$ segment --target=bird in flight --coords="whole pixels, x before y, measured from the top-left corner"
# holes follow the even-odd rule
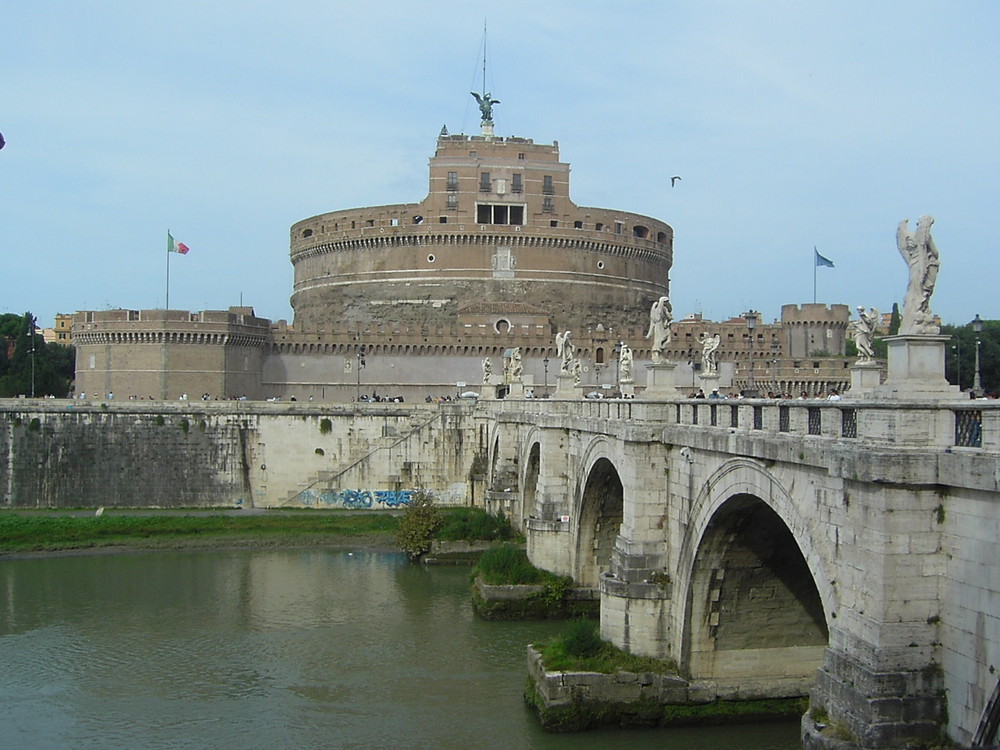
[[[671,187],[674,187],[676,183],[682,179],[680,176],[674,176],[672,177],[671,178]]]

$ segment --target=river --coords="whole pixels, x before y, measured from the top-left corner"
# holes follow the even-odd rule
[[[797,723],[690,729],[613,731],[557,735],[543,733],[521,699],[526,680],[525,645],[557,631],[558,622],[492,623],[474,617],[468,598],[468,568],[419,567],[398,554],[318,549],[167,551],[0,560],[0,748],[266,749],[353,748],[590,749],[612,747],[717,750],[789,750],[799,747]]]

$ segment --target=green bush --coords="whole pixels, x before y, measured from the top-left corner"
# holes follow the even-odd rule
[[[320,426],[319,427],[321,434],[329,434],[332,430],[332,423],[331,419],[327,418],[323,418],[320,422]]]
[[[493,515],[480,508],[461,507],[463,508],[449,508],[444,511],[444,522],[436,537],[445,541],[510,541],[519,536],[503,513]]]
[[[603,644],[598,629],[598,623],[594,620],[578,618],[568,621],[561,634],[564,650],[567,655],[578,658],[588,658],[596,655],[601,649]]]
[[[422,491],[417,491],[412,497],[411,501],[406,507],[396,531],[395,538],[397,545],[412,558],[416,558],[430,550],[431,544],[436,534],[443,524],[443,516],[440,510],[434,505],[432,494]]]
[[[555,577],[550,573],[536,568],[528,559],[525,550],[511,544],[500,544],[484,551],[473,573],[481,578],[484,583],[495,585],[540,584],[549,577]]]

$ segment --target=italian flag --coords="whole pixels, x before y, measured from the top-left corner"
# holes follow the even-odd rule
[[[180,242],[176,242],[168,230],[167,239],[167,248],[168,252],[175,252],[183,255],[189,252],[188,246]]]

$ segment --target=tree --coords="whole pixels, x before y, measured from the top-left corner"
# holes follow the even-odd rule
[[[894,302],[892,306],[888,335],[893,336],[898,335],[901,324],[901,317],[898,303]]]
[[[74,375],[75,366],[73,349],[59,344],[46,344],[43,337],[37,332],[35,317],[30,312],[20,316],[7,313],[0,316],[0,397],[32,396],[30,395],[64,397],[68,395]]]
[[[422,490],[414,493],[409,504],[407,505],[395,535],[397,545],[412,558],[418,558],[429,550],[435,534],[441,527],[444,521],[442,513],[433,503],[433,498],[431,494]]]
[[[941,333],[952,337],[946,350],[946,377],[951,384],[960,385],[963,390],[970,390],[974,384],[975,368],[976,338],[980,340],[980,368],[982,389],[988,393],[1000,393],[1000,321],[984,321],[983,331],[978,336],[969,324],[960,326],[950,325],[942,325]]]

